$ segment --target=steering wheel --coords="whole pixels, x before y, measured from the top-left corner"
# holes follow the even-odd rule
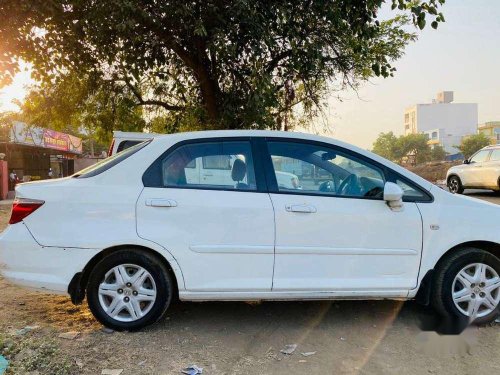
[[[351,174],[345,178],[340,185],[338,190],[337,193],[339,195],[347,195],[352,191],[350,191],[353,187],[357,187],[358,185],[358,178],[355,174]]]
[[[319,189],[320,192],[335,192],[335,184],[333,180],[327,180],[320,184]]]

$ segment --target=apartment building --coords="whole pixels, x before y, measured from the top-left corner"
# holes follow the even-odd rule
[[[478,133],[482,133],[490,138],[491,144],[494,145],[496,144],[500,144],[500,121],[492,121],[490,122],[485,122],[484,124],[480,124],[478,127]]]
[[[477,103],[454,103],[454,91],[444,91],[437,94],[437,97],[430,103],[416,104],[407,108],[404,114],[404,135],[421,133],[429,135],[429,144],[434,145],[441,145],[450,156],[459,153],[458,149],[455,146],[459,145],[463,136],[477,133],[478,115],[478,107]]]

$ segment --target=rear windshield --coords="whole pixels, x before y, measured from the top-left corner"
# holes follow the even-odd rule
[[[128,148],[112,156],[102,160],[97,163],[82,170],[71,176],[77,178],[86,178],[95,176],[109,169],[118,164],[130,156],[137,152],[143,148],[151,142],[151,140],[147,140],[149,141],[142,142],[134,146]]]

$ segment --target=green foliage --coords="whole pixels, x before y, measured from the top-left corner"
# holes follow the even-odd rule
[[[0,353],[10,360],[10,365],[6,374],[24,374],[57,375],[68,375],[76,373],[77,370],[71,359],[61,353],[58,344],[53,340],[45,338],[40,338],[29,335],[27,336],[18,336],[14,338],[8,338],[0,336]]]
[[[445,160],[447,153],[444,148],[440,145],[433,145],[435,146],[431,149],[430,158],[431,161],[441,161]]]
[[[378,137],[373,144],[373,148],[372,151],[377,154],[383,157],[392,161],[397,161],[398,157],[397,156],[397,148],[398,138],[394,135],[392,131],[387,133],[380,133]]]
[[[418,164],[430,161],[437,161],[444,160],[446,153],[442,146],[437,145],[432,148],[428,145],[428,137],[424,134],[408,134],[410,135],[396,137],[391,131],[387,133],[380,133],[378,137],[373,144],[373,152],[383,157],[395,162],[401,163],[406,160],[408,162],[412,164]]]
[[[482,133],[477,134],[466,137],[463,138],[461,144],[457,147],[463,155],[466,160],[473,155],[477,151],[484,147],[488,146],[490,144],[490,140],[487,136]]]
[[[132,131],[143,131],[146,125],[143,115],[142,107],[136,105],[130,92],[115,87],[108,82],[105,86],[102,81],[87,75],[66,74],[59,76],[57,80],[44,82],[39,86],[32,87],[23,103],[18,103],[21,110],[18,119],[30,124],[49,128],[84,137],[84,151],[92,151],[105,150],[109,144],[113,130]]]
[[[405,156],[411,164],[419,164],[430,160],[430,156],[431,152],[430,146],[427,144],[428,140],[427,136],[424,134],[411,134],[404,136],[399,136],[397,144],[397,155],[400,159],[401,162]]]
[[[280,128],[306,121],[321,113],[326,95],[331,87],[341,90],[347,87],[356,87],[362,81],[374,76],[390,77],[394,74],[393,62],[402,56],[405,46],[417,37],[406,27],[412,23],[422,30],[428,18],[432,19],[431,27],[435,27],[445,19],[438,10],[445,0],[392,0],[393,18],[381,20],[377,17],[384,0],[324,0],[320,1],[246,0],[231,1],[225,0],[187,1],[123,0],[94,1],[88,0],[3,0],[0,5],[0,37],[2,41],[0,67],[0,84],[9,82],[22,60],[32,63],[34,78],[53,85],[61,76],[89,77],[103,89],[97,103],[112,103],[119,108],[131,108],[125,101],[133,101],[134,105],[161,108],[159,116],[168,119],[167,130],[193,128]],[[112,98],[107,97],[106,84],[113,88]],[[109,121],[103,131],[109,133]]]

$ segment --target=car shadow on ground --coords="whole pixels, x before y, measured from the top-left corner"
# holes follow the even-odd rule
[[[169,309],[165,321],[170,325],[194,324],[199,330],[206,326],[210,330],[223,330],[229,327],[245,327],[249,329],[261,327],[264,322],[271,329],[285,329],[310,325],[312,319],[315,325],[338,326],[348,326],[355,323],[359,325],[361,329],[382,324],[393,326],[398,325],[410,326],[416,330],[433,331],[439,334],[452,335],[460,334],[468,325],[467,320],[445,319],[435,312],[432,308],[420,305],[413,301],[392,301],[388,300],[368,301],[316,301],[247,303],[243,302],[206,302],[202,303],[178,302]]]

